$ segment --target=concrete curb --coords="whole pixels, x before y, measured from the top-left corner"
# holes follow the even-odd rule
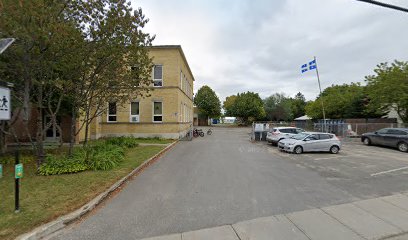
[[[109,195],[120,187],[133,177],[136,174],[142,171],[142,170],[150,165],[162,155],[178,143],[178,140],[169,145],[158,153],[144,162],[127,175],[115,183],[108,189],[102,193],[80,208],[70,213],[60,217],[53,221],[40,226],[36,228],[30,232],[24,234],[17,237],[16,240],[35,240],[40,239],[66,227],[69,224],[78,219],[92,210],[105,200]]]

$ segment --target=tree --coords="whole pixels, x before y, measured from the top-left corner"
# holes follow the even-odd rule
[[[291,106],[292,117],[295,118],[297,118],[305,115],[305,113],[306,101],[304,96],[302,93],[298,92],[295,96],[294,98],[290,98]]]
[[[1,56],[0,74],[3,80],[14,83],[13,96],[13,109],[19,108],[22,113],[24,129],[37,153],[37,167],[42,163],[44,156],[43,139],[46,132],[51,126],[57,129],[56,118],[63,106],[62,105],[65,94],[64,85],[71,80],[72,74],[76,72],[76,66],[70,63],[76,62],[76,55],[72,55],[72,44],[81,39],[80,31],[76,29],[73,20],[69,18],[66,11],[69,1],[46,1],[42,0],[22,1],[5,0],[0,2],[0,37],[13,37],[17,39],[5,55]],[[31,109],[35,107],[39,116],[36,120],[36,130],[35,143],[28,127]],[[43,119],[45,115],[50,116],[50,121],[44,124]],[[13,126],[9,127],[13,133]]]
[[[374,71],[375,75],[366,76],[367,90],[369,100],[368,108],[373,111],[377,109],[385,110],[394,109],[404,123],[408,123],[408,62],[399,61],[395,60],[391,65],[384,63],[379,64]]]
[[[245,93],[238,93],[234,102],[230,110],[231,115],[241,119],[244,124],[248,124],[252,121],[259,119],[265,118],[265,111],[263,106],[263,102],[258,93],[254,93],[249,91]]]
[[[267,119],[271,121],[288,121],[292,120],[291,101],[291,99],[286,97],[283,93],[275,93],[269,97],[264,100],[264,107]]]
[[[4,80],[15,83],[13,98],[17,99],[13,105],[22,108],[25,132],[30,138],[38,157],[38,166],[42,162],[44,155],[43,140],[45,132],[51,127],[57,127],[56,118],[63,111],[67,111],[72,117],[71,142],[71,151],[76,136],[84,126],[87,140],[89,123],[107,109],[107,101],[114,101],[120,104],[131,98],[143,95],[149,90],[152,60],[148,55],[148,48],[155,37],[141,31],[148,21],[143,14],[141,8],[134,12],[129,1],[106,0],[94,1],[81,0],[58,1],[32,0],[28,1],[2,0],[0,4],[0,37],[13,37],[17,39],[7,53],[1,55],[0,68],[0,77]],[[37,121],[37,132],[35,138],[35,144],[28,128],[31,107],[36,107],[39,114]],[[49,123],[44,124],[43,118],[46,114],[52,118]],[[79,128],[77,122],[80,117]]]
[[[215,92],[209,87],[210,86],[205,85],[198,90],[196,95],[194,99],[194,103],[197,107],[199,111],[200,112],[198,113],[203,115],[207,118],[213,118],[220,117],[221,113],[221,104],[219,99]]]
[[[223,108],[225,111],[225,116],[232,116],[234,115],[232,111],[233,106],[237,97],[236,95],[232,95],[225,98],[227,99],[223,102]]]
[[[379,117],[385,114],[377,109],[372,110],[367,108],[367,96],[365,87],[361,86],[360,83],[352,83],[350,84],[336,85],[326,88],[318,98],[314,101],[309,102],[306,107],[306,114],[314,119],[323,118],[321,100],[322,98],[323,100],[326,116],[326,118],[338,119],[351,118],[362,118]]]
[[[80,77],[74,79],[69,87],[71,93],[70,98],[72,103],[71,150],[75,136],[85,127],[85,144],[87,143],[89,127],[93,120],[107,110],[108,102],[115,102],[119,105],[133,98],[147,94],[151,83],[152,60],[148,55],[148,48],[155,38],[141,31],[148,21],[140,8],[134,11],[130,6],[130,2],[110,0],[93,1],[81,0],[76,0],[71,2],[69,13],[76,22],[76,27],[81,30],[84,41],[78,47],[78,53],[82,59],[82,65],[77,66]],[[79,127],[76,129],[77,117],[81,117]]]

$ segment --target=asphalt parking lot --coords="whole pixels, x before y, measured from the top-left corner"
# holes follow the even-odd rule
[[[249,142],[250,128],[213,128],[213,135],[196,138],[192,141],[181,141],[170,151],[127,183],[121,192],[105,202],[102,206],[81,221],[60,232],[54,239],[99,239],[135,239],[183,232],[224,225],[257,218],[319,208],[389,195],[408,191],[408,154],[391,149],[363,145],[359,142],[347,142],[339,154],[321,153],[287,154],[264,142]]]
[[[324,178],[332,184],[345,190],[350,194],[356,197],[363,198],[385,195],[407,190],[408,170],[408,154],[399,151],[395,149],[376,146],[366,146],[361,143],[359,139],[344,140],[341,151],[337,154],[323,153],[304,153],[299,155],[280,151],[278,148],[269,144],[257,142],[256,145],[261,145],[268,150],[270,154],[279,156],[298,166],[314,171]]]

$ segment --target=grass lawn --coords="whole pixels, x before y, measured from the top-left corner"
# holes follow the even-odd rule
[[[157,144],[168,144],[174,142],[174,140],[170,139],[153,138],[137,138],[136,137],[135,142],[140,143]]]
[[[24,165],[24,176],[21,181],[20,196],[20,213],[14,213],[14,168],[13,164],[8,164],[3,167],[3,178],[0,178],[0,239],[12,239],[40,225],[48,222],[60,216],[77,209],[108,188],[115,182],[126,175],[143,162],[157,153],[165,147],[163,146],[140,146],[132,149],[128,150],[124,161],[117,167],[112,170],[106,171],[87,171],[79,173],[53,176],[39,176],[35,174],[35,162],[27,158],[21,158]]]

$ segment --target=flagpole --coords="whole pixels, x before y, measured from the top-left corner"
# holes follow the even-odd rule
[[[317,76],[319,86],[320,94],[321,103],[322,107],[324,123],[323,124],[323,131],[326,132],[326,120],[324,104],[322,93],[320,79],[318,69],[316,57],[314,55],[314,60],[316,68],[315,67]]]

